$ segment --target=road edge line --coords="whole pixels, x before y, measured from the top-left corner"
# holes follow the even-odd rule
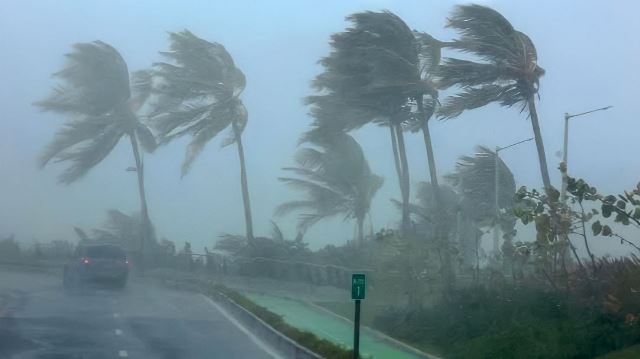
[[[217,303],[212,299],[204,294],[200,293],[203,298],[207,300],[207,302],[217,309],[227,320],[237,327],[255,343],[270,356],[276,359],[285,359],[281,355],[277,353],[274,349],[262,340],[255,335],[241,323],[235,318],[225,309],[221,305]]]

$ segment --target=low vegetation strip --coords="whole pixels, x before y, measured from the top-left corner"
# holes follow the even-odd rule
[[[172,280],[162,277],[158,277],[163,284],[182,289],[200,292],[219,301],[220,294],[252,314],[270,326],[275,330],[299,345],[325,358],[336,359],[351,359],[353,356],[353,351],[335,344],[327,340],[321,339],[313,334],[294,327],[284,322],[282,317],[255,303],[248,298],[236,291],[220,284],[212,284],[211,282],[194,278],[189,279],[185,278],[178,280]]]
[[[319,338],[313,334],[294,327],[286,323],[282,317],[255,303],[243,295],[233,290],[221,285],[215,285],[209,288],[209,295],[216,296],[219,292],[266,323],[285,336],[304,347],[317,354],[325,358],[345,359],[349,359],[353,357],[353,351],[335,344],[327,340]]]

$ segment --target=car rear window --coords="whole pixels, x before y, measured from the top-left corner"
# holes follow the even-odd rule
[[[116,258],[120,259],[125,257],[125,254],[123,250],[117,247],[109,246],[98,246],[94,247],[88,247],[86,253],[87,257],[98,258]]]

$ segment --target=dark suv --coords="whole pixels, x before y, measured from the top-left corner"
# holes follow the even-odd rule
[[[79,245],[76,249],[73,260],[64,267],[63,277],[63,281],[65,288],[83,284],[87,282],[109,282],[120,288],[125,286],[128,278],[129,268],[129,263],[126,257],[125,251],[119,246],[110,244],[98,244],[94,245]]]

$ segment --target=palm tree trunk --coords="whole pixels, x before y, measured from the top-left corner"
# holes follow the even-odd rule
[[[142,272],[144,272],[146,262],[145,261],[145,244],[149,241],[150,229],[150,224],[151,224],[148,212],[144,183],[144,169],[139,150],[137,139],[135,133],[131,133],[129,136],[133,152],[136,165],[136,169],[140,201],[141,230],[140,247],[140,262],[139,267]]]
[[[408,193],[405,201],[404,173],[402,164],[401,163],[401,159],[398,141],[398,131],[396,127],[391,120],[389,122],[389,126],[392,143],[392,147],[394,158],[394,162],[398,178],[398,181],[401,192],[402,202],[402,229],[404,233],[407,230],[409,221],[409,212]],[[400,127],[400,132],[402,131]]]
[[[436,169],[433,149],[430,135],[430,131],[428,125],[428,119],[424,119],[423,122],[422,129],[427,156],[428,161],[429,173],[434,195],[439,196],[439,191],[437,191],[438,187],[439,187]],[[418,105],[418,111],[422,112],[423,105],[419,100]]]
[[[450,291],[452,283],[454,279],[451,256],[449,245],[448,233],[442,229],[444,218],[439,210],[436,214],[436,222],[434,228],[435,238],[440,239],[443,248],[443,260],[442,277],[446,294]],[[441,208],[441,197],[435,164],[435,160],[429,127],[429,118],[424,118],[422,128],[427,157],[432,190],[437,208]],[[420,99],[417,104],[419,113],[423,113],[423,104]]]
[[[402,176],[400,186],[401,184],[402,198],[402,228],[405,235],[409,233],[411,225],[410,222],[409,199],[410,195],[410,184],[408,163],[407,158],[404,137],[401,125],[399,123],[395,125],[395,130],[398,142],[398,151],[400,160]]]
[[[248,241],[252,242],[254,238],[250,201],[248,188],[246,167],[242,142],[241,134],[236,121],[232,121],[232,126],[237,146],[240,165],[241,185],[246,229],[246,236]]]
[[[395,168],[397,173],[398,179],[398,183],[402,183],[402,173],[400,165],[400,161],[399,157],[398,150],[397,140],[394,127],[391,121],[390,120],[389,125],[390,132],[392,143],[392,149],[393,151]]]
[[[540,168],[543,183],[545,190],[549,190],[551,187],[546,157],[543,141],[540,129],[538,117],[535,105],[534,97],[532,96],[528,101],[528,107],[534,134],[534,137],[537,149]]]

